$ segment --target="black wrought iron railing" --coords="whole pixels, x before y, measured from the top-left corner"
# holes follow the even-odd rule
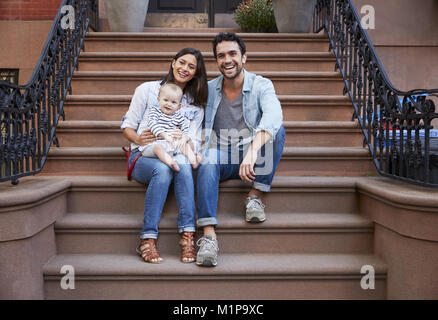
[[[438,187],[438,131],[433,130],[433,122],[438,125],[438,113],[435,113],[435,104],[437,100],[438,89],[418,89],[405,92],[394,88],[383,67],[366,31],[362,28],[361,19],[351,0],[318,0],[314,12],[314,33],[323,30],[328,34],[331,49],[336,57],[336,65],[335,70],[340,70],[345,84],[344,94],[348,94],[352,102],[354,109],[353,117],[358,119],[364,136],[364,146],[368,146],[374,163],[379,173],[383,175],[427,186]]]
[[[63,0],[56,16],[37,64],[29,81],[26,85],[18,85],[0,80],[0,182],[10,180],[15,185],[20,177],[36,174],[42,170],[52,143],[58,144],[56,136],[56,128],[60,117],[64,117],[63,107],[68,93],[71,93],[71,82],[74,70],[78,65],[78,59],[80,52],[84,45],[84,38],[89,28],[98,31],[98,0]]]

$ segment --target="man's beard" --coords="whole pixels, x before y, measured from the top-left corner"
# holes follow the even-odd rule
[[[232,76],[230,77],[226,75],[224,69],[226,68],[221,68],[220,70],[224,77],[228,79],[228,80],[232,80],[239,76],[243,69],[243,65],[241,65],[237,64],[236,67],[236,73]]]

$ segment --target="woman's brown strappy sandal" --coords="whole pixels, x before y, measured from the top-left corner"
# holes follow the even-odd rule
[[[195,261],[196,259],[196,253],[194,243],[194,237],[195,233],[193,232],[183,232],[181,235],[180,246],[181,244],[182,253],[181,258],[181,262],[186,263],[191,263]]]
[[[155,243],[155,239],[143,239],[140,243],[140,244],[137,248],[137,253],[142,257],[145,262],[158,264],[162,262],[163,260],[160,256],[156,248]]]

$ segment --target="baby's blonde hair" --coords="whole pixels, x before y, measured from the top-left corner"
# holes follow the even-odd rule
[[[179,100],[182,100],[183,92],[183,90],[177,85],[173,83],[166,83],[162,85],[161,86],[159,90],[159,97],[163,89],[167,88],[173,91],[179,95]]]

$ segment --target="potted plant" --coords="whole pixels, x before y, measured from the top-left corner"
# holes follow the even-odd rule
[[[234,13],[234,19],[244,32],[276,32],[275,19],[271,0],[248,0],[242,2],[236,9]]]
[[[149,3],[149,0],[105,0],[105,7],[107,14],[109,26],[112,32],[142,32],[144,25]]]
[[[314,9],[316,5],[317,0],[272,0],[275,18],[278,31],[284,33],[307,33],[310,29],[313,16]]]

